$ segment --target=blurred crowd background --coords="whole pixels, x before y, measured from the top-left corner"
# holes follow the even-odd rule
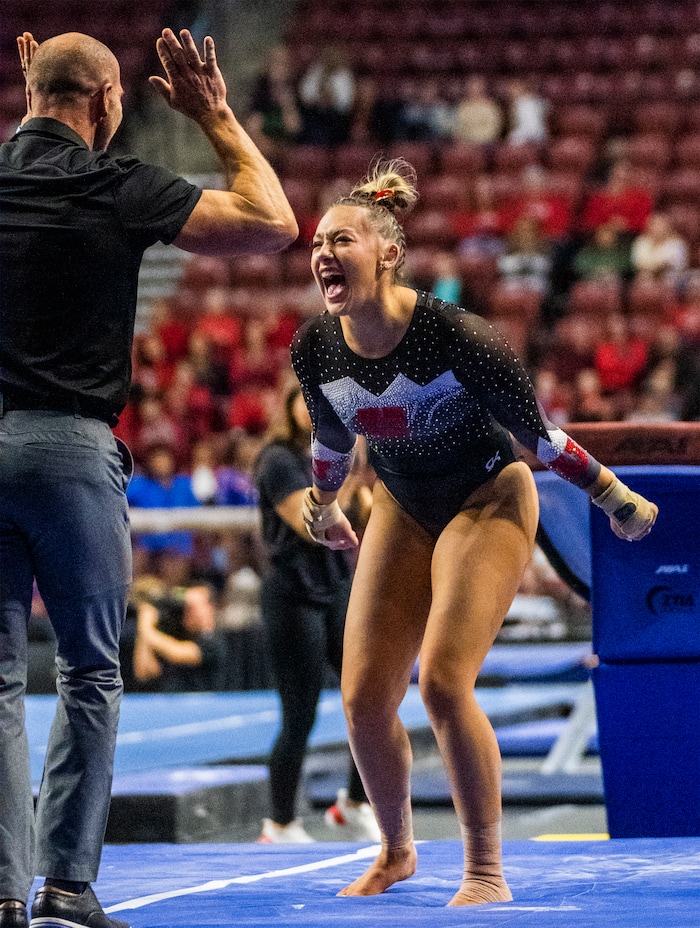
[[[309,272],[309,243],[323,208],[359,180],[377,154],[405,157],[417,169],[420,203],[407,224],[409,282],[488,317],[525,362],[546,413],[557,424],[580,421],[698,421],[700,406],[700,2],[686,0],[444,0],[439,5],[426,0],[198,0],[14,0],[3,5],[0,23],[0,134],[9,138],[24,112],[24,91],[13,39],[26,28],[40,40],[69,29],[87,32],[107,43],[121,60],[125,90],[125,119],[112,152],[133,154],[216,185],[216,166],[194,127],[164,107],[145,79],[159,70],[154,41],[164,25],[214,36],[234,111],[276,168],[300,223],[300,239],[284,253],[225,260],[190,257],[173,248],[151,248],[142,269],[132,396],[115,432],[132,448],[138,471],[129,491],[132,506],[257,505],[251,467],[292,381],[288,345],[300,322],[323,308]],[[135,537],[136,578],[153,578],[170,589],[204,581],[213,591],[218,629],[242,631],[256,627],[256,580],[265,557],[255,528],[248,532],[191,533]],[[538,552],[501,637],[567,638],[587,635],[586,606],[562,584]]]

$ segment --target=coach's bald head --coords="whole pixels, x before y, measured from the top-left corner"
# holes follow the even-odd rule
[[[32,116],[48,116],[65,122],[77,131],[92,148],[106,148],[122,119],[121,101],[122,93],[119,64],[113,53],[102,43],[88,35],[72,32],[53,37],[41,43],[33,56],[27,77],[27,88]]]

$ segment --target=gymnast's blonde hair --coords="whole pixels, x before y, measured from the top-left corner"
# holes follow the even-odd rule
[[[334,205],[345,205],[362,206],[369,211],[373,227],[380,236],[395,243],[399,249],[399,256],[394,268],[394,280],[398,279],[405,260],[406,242],[402,222],[415,205],[419,196],[416,187],[416,171],[405,159],[384,160],[378,157],[371,165],[367,175],[349,194],[338,199]]]

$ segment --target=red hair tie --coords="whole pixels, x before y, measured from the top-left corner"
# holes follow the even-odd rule
[[[372,199],[375,201],[380,201],[386,199],[392,200],[395,195],[395,191],[391,189],[383,189],[374,193]]]

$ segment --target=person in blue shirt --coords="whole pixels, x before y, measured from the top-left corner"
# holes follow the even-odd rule
[[[132,507],[165,509],[183,507],[195,507],[202,504],[193,491],[192,478],[187,474],[177,474],[174,450],[167,444],[157,444],[150,448],[147,455],[144,472],[134,475],[127,489],[127,501]],[[188,531],[171,531],[162,533],[134,536],[135,573],[154,573],[172,585],[181,585],[186,579],[195,550],[193,535]]]

